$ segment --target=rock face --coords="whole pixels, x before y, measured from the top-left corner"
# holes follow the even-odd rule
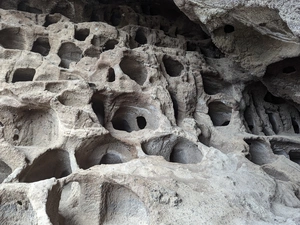
[[[164,224],[211,224],[300,225],[300,100],[298,95],[300,18],[294,1],[271,1],[189,0],[118,1],[97,0],[55,1],[19,0],[15,1],[0,1],[0,58],[1,62],[0,105],[0,224],[82,225],[87,224],[141,224],[145,225]]]

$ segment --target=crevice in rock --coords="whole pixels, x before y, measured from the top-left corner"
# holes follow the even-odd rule
[[[262,140],[250,139],[244,141],[248,144],[249,148],[249,156],[251,157],[247,158],[252,162],[258,165],[262,165],[266,164],[271,163],[275,160],[274,157],[272,150],[269,144]]]

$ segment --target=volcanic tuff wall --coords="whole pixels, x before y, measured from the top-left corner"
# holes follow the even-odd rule
[[[62,225],[107,224],[192,224],[253,224],[258,225],[273,224],[300,225],[300,119],[299,78],[300,70],[299,25],[299,3],[292,1],[175,0],[176,5],[170,0],[138,0],[114,1],[102,0],[48,1],[44,0],[4,1],[0,2],[0,132],[0,224],[58,224]]]

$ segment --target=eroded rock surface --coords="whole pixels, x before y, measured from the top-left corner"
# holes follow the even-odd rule
[[[193,225],[204,224],[277,224],[300,225],[300,113],[298,88],[299,64],[299,14],[292,2],[248,1],[169,0],[137,1],[102,0],[54,1],[13,1],[0,1],[0,58],[1,62],[0,95],[0,224],[58,224],[62,225],[105,224],[189,224]]]

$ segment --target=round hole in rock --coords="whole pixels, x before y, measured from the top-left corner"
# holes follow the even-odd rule
[[[104,51],[111,50],[115,48],[115,47],[118,43],[118,41],[113,39],[108,40],[106,43],[105,43],[103,47]]]
[[[100,164],[118,164],[122,163],[122,162],[121,158],[117,155],[112,153],[106,153],[101,159],[99,163]]]
[[[147,124],[146,120],[143,116],[139,116],[135,119],[137,120],[137,124],[140,129],[144,129],[145,128]]]
[[[227,33],[231,33],[235,31],[235,30],[234,26],[230,25],[229,26],[228,24],[224,26],[224,32]]]
[[[289,66],[284,68],[283,68],[282,72],[286,74],[290,74],[291,73],[296,72],[296,70],[294,66]]]
[[[110,82],[114,82],[115,80],[115,73],[113,68],[109,68],[107,77],[107,81]]]
[[[75,39],[79,40],[80,41],[85,41],[85,39],[89,36],[90,32],[90,30],[86,28],[82,29],[75,29],[75,36],[74,34]]]
[[[147,44],[147,39],[145,35],[143,30],[139,28],[136,32],[135,41],[142,45],[145,44]]]
[[[120,63],[120,66],[121,70],[133,80],[140,85],[143,85],[147,78],[147,71],[142,62],[139,62],[132,57],[128,56],[125,56]]]
[[[165,68],[168,75],[172,77],[176,77],[180,76],[182,71],[184,68],[182,64],[177,60],[172,59],[170,56],[165,55],[163,58],[163,63]]]

